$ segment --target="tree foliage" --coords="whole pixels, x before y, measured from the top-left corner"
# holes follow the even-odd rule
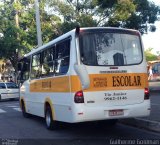
[[[14,65],[15,55],[15,50],[20,48],[21,47],[19,38],[18,40],[18,32],[20,35],[20,29],[17,28],[13,22],[15,21],[14,18],[14,14],[15,14],[13,6],[13,2],[11,3],[7,2],[9,1],[4,1],[4,2],[0,7],[0,19],[1,19],[0,23],[1,27],[0,28],[0,32],[2,35],[2,37],[0,37],[0,47],[1,51],[0,52],[0,56],[5,58],[9,58],[13,63]]]
[[[148,30],[150,30],[154,32],[155,30],[153,26],[154,25],[150,25],[150,26],[149,28],[149,24],[153,24],[158,18],[158,16],[160,13],[160,8],[157,6],[152,2],[150,2],[146,0],[135,0],[133,1],[136,6],[136,11],[133,13],[132,13],[131,17],[127,20],[126,25],[127,28],[131,28],[139,30],[142,34],[148,32]]]
[[[143,34],[148,32],[148,30],[153,31],[157,30],[156,29],[154,25],[152,25],[158,18],[158,16],[160,12],[160,8],[154,4],[154,3],[147,0],[68,0],[64,1],[52,0],[48,0],[49,5],[50,5],[57,14],[61,15],[65,23],[67,22],[72,25],[74,22],[80,23],[81,26],[93,26],[109,26],[116,27],[129,28],[138,30]]]
[[[148,61],[152,61],[157,60],[157,58],[158,56],[152,53],[153,48],[149,48],[145,50],[145,54],[147,62]]]
[[[0,30],[2,37],[0,37],[0,50],[1,48],[0,54],[0,58],[5,58],[10,59],[10,60],[15,68],[16,68],[17,56],[16,50],[18,50],[19,54],[23,55],[31,50],[32,48],[37,46],[37,41],[36,36],[37,38],[35,16],[34,0],[17,0],[16,4],[14,0],[3,0],[0,4],[0,20],[1,18],[0,25],[1,25]],[[55,15],[49,15],[47,11],[45,9],[45,3],[44,1],[40,3],[41,22],[43,42],[45,43],[58,36],[60,34],[57,31],[58,26],[61,22],[60,18]],[[16,14],[18,17],[18,25],[16,22]]]
[[[81,27],[111,26],[114,27],[119,27],[130,28],[139,30],[142,34],[148,32],[147,26],[154,23],[156,21],[160,11],[160,8],[153,3],[148,0],[40,0],[40,15],[42,32],[42,36],[43,44],[66,32],[70,30],[75,28],[79,23]],[[22,55],[28,52],[33,48],[37,46],[36,31],[34,0],[0,0],[0,27],[0,51],[0,58],[8,58],[11,60],[12,64],[16,64],[16,48],[19,52]],[[152,25],[149,30],[155,31],[157,29]],[[18,24],[16,20],[15,20],[18,15]]]

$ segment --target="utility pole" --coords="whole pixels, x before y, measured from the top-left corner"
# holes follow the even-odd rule
[[[37,35],[38,47],[42,46],[42,42],[43,44],[42,39],[41,26],[40,19],[39,6],[39,1],[37,0],[35,0],[35,4],[36,16],[36,21]]]
[[[19,22],[18,11],[16,10],[15,20],[16,24],[16,25],[19,29]],[[14,0],[15,3],[17,3],[17,0]]]
[[[16,63],[15,70],[15,81],[17,84],[18,80],[17,82],[18,72],[18,67],[16,66],[18,66],[19,52],[18,48],[17,47],[16,51],[15,55],[14,55]],[[19,10],[15,9],[16,14],[15,15],[15,19],[16,27],[19,28],[19,20],[18,11]],[[14,0],[14,3],[17,4],[18,4],[19,1],[18,0]],[[17,35],[17,39],[20,40],[20,37],[18,32]]]

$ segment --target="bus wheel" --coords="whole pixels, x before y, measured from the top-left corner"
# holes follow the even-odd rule
[[[52,112],[50,106],[47,106],[45,112],[45,121],[47,129],[52,130],[58,129],[57,128],[57,122],[52,119]]]
[[[28,118],[29,118],[29,115],[26,111],[25,106],[23,100],[22,103],[22,111],[23,117]]]

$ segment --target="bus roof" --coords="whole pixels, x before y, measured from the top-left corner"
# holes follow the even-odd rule
[[[67,37],[68,36],[72,35],[75,31],[75,29],[74,29],[70,31],[56,38],[57,39],[52,40],[49,42],[37,48],[35,48],[30,52],[24,55],[24,57],[27,57],[35,53],[39,52],[39,51],[44,49],[44,48],[48,47],[53,44],[60,40],[61,40]]]

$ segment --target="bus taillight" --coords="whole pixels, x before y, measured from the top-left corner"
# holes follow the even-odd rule
[[[147,88],[145,88],[144,93],[144,100],[148,100],[150,96],[149,89]]]
[[[83,91],[79,91],[75,93],[74,100],[75,103],[84,103],[84,100]]]

